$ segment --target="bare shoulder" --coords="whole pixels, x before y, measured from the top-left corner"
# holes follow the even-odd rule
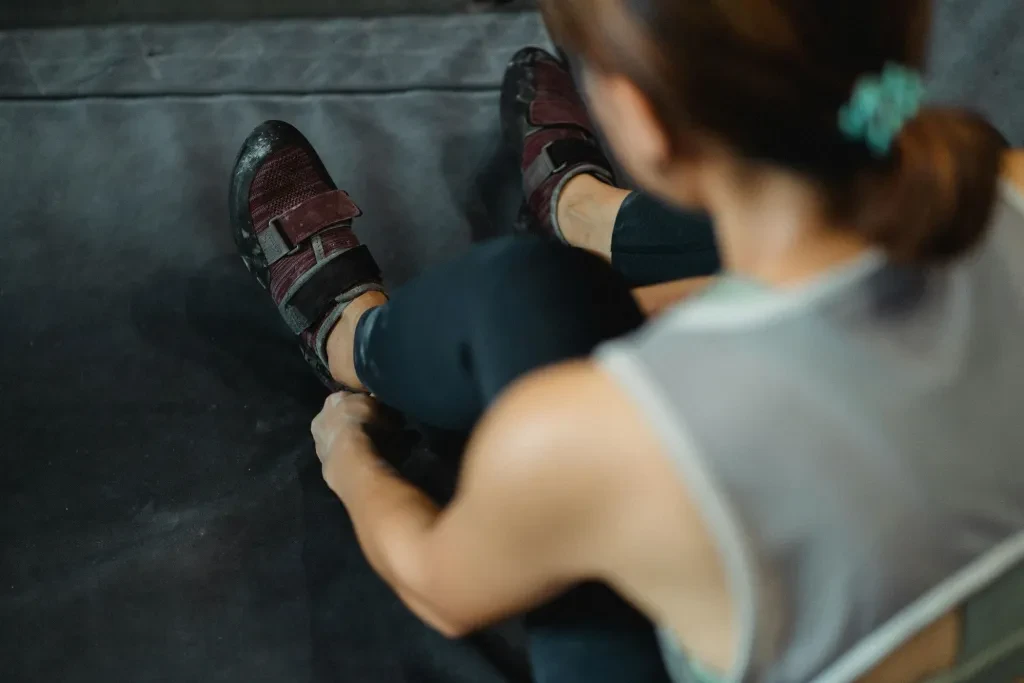
[[[504,465],[515,470],[522,468],[532,472],[538,469],[575,471],[586,470],[588,482],[597,483],[602,479],[622,482],[622,476],[636,471],[636,460],[622,455],[655,450],[659,448],[641,416],[616,383],[595,364],[588,361],[579,361],[551,367],[529,375],[511,387],[489,412],[479,427],[474,440],[492,441],[492,449],[472,449],[478,458],[489,458],[485,453],[511,451],[515,462]]]
[[[609,565],[625,557],[642,564],[663,553],[679,559],[708,551],[712,544],[681,475],[661,440],[632,400],[616,381],[595,363],[584,361],[560,365],[533,374],[514,385],[489,413],[474,436],[473,459],[465,464],[470,477],[488,470],[501,478],[501,486],[516,488],[556,516],[578,520],[577,535],[592,531],[597,543],[590,550],[591,570],[620,572],[623,568]]]

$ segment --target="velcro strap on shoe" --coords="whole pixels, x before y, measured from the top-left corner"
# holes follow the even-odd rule
[[[574,166],[584,165],[608,168],[609,162],[595,142],[576,138],[569,138],[554,141],[548,144],[524,172],[524,190],[527,197],[531,196],[542,184],[554,175]]]
[[[294,334],[300,334],[310,328],[340,302],[345,300],[345,295],[362,284],[380,281],[381,271],[366,245],[362,245],[337,254],[312,268],[297,280],[281,301],[278,309]]]
[[[283,214],[271,220],[267,228],[258,235],[258,239],[269,267],[298,248],[302,243],[323,230],[344,224],[361,215],[361,211],[344,191],[336,190],[315,196]]]
[[[589,134],[593,126],[582,103],[569,100],[564,96],[557,96],[545,97],[543,93],[539,93],[537,98],[530,103],[528,118],[530,124],[537,127],[556,126],[574,126]]]

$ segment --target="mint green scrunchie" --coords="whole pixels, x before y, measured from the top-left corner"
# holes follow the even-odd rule
[[[839,111],[839,130],[851,141],[864,142],[874,155],[881,158],[887,156],[891,151],[893,143],[906,124],[920,112],[925,96],[925,88],[922,77],[916,71],[895,63],[888,63],[880,75],[867,75],[857,80],[851,100]]]

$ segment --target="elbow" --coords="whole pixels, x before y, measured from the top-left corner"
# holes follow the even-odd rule
[[[419,600],[404,598],[403,600],[410,609],[427,625],[449,640],[458,640],[466,637],[474,633],[479,627],[466,620],[454,619],[440,607],[427,604]]]
[[[450,640],[459,640],[469,636],[476,630],[462,623],[446,620],[436,620],[429,624],[443,636]]]
[[[393,575],[396,580],[392,584],[400,598],[415,615],[428,626],[448,639],[455,640],[469,636],[480,627],[471,620],[453,613],[452,606],[442,597],[451,594],[438,580],[437,573],[418,557],[420,561],[412,562],[405,558],[406,562],[398,563],[394,566],[402,569]]]

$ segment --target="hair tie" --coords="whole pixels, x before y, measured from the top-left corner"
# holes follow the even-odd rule
[[[886,157],[891,151],[893,143],[906,124],[920,112],[925,95],[925,88],[921,74],[900,64],[888,63],[880,75],[867,75],[860,78],[855,85],[851,100],[839,110],[839,129],[847,139],[857,142],[864,142],[876,157]]]

